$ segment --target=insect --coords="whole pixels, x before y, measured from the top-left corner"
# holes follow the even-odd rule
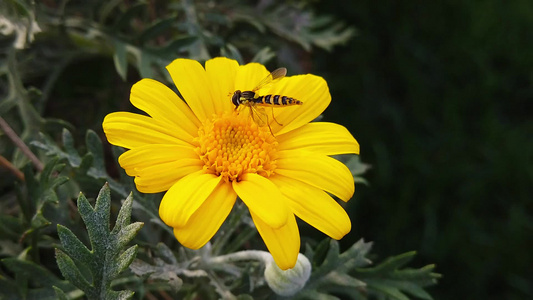
[[[232,97],[232,102],[237,110],[242,105],[249,107],[251,116],[255,123],[260,127],[268,125],[271,132],[272,133],[268,120],[268,116],[262,107],[280,107],[298,105],[302,105],[303,102],[287,96],[270,94],[259,96],[256,92],[262,88],[284,77],[287,72],[287,68],[278,68],[272,72],[266,77],[258,83],[256,87],[249,91],[244,91],[236,90]],[[277,124],[282,125],[275,119],[272,111],[272,117]]]

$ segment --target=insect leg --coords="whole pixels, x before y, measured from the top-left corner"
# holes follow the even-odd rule
[[[282,126],[284,125],[282,124],[276,120],[275,115],[274,117],[274,112],[273,107],[271,107],[272,116],[273,120],[279,125]]]

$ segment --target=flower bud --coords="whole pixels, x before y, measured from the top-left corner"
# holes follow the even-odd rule
[[[302,289],[305,285],[311,274],[311,264],[307,258],[303,254],[299,254],[296,264],[292,269],[282,270],[272,261],[266,266],[265,273],[265,278],[270,288],[277,294],[283,296],[292,296]]]

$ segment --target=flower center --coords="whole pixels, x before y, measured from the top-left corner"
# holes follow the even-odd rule
[[[196,150],[201,160],[205,163],[204,170],[223,177],[226,182],[233,181],[240,181],[242,176],[246,173],[255,173],[268,178],[273,173],[276,168],[277,148],[278,143],[267,127],[259,127],[249,118],[234,112],[221,116],[217,116],[212,119],[205,122],[199,130],[198,143],[199,145]]]

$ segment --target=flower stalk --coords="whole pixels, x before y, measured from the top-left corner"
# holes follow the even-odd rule
[[[253,260],[262,262],[266,265],[272,261],[272,256],[269,252],[258,250],[244,250],[224,255],[213,257],[208,260],[207,264],[225,264],[243,261]]]

